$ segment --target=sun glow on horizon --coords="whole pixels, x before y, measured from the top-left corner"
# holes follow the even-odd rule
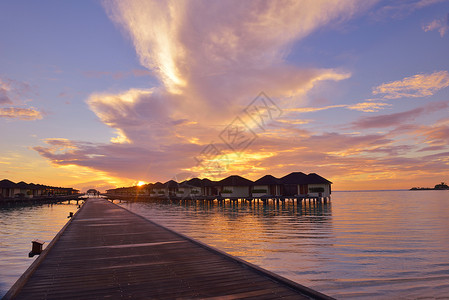
[[[142,186],[146,184],[144,181],[138,181],[137,186]]]

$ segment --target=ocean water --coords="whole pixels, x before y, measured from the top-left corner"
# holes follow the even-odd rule
[[[170,228],[302,284],[339,299],[401,299],[430,298],[449,299],[449,191],[371,191],[367,192],[333,192],[330,204],[314,204],[304,203],[299,206],[289,202],[284,205],[248,203],[217,205],[198,202],[190,203],[124,203],[120,205]]]
[[[302,203],[269,204],[240,202],[234,205],[230,203],[225,204],[196,202],[114,202],[151,220],[239,257],[302,284],[339,299],[405,299],[428,298],[449,299],[449,191],[369,191],[365,192],[333,192],[330,204]],[[26,256],[30,250],[30,240],[37,238],[49,241],[67,221],[68,212],[76,210],[76,206],[64,204],[20,208],[0,209],[0,297],[33,261]]]
[[[29,258],[28,254],[31,250],[31,241],[37,239],[45,241],[44,248],[50,243],[53,238],[68,221],[69,212],[75,212],[77,209],[76,201],[71,201],[70,204],[66,202],[55,204],[51,204],[5,207],[0,206],[0,298],[4,295],[15,282],[37,257]]]

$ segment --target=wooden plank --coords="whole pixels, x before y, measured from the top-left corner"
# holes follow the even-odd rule
[[[294,299],[333,299],[255,266],[163,227],[103,199],[89,199],[39,257],[6,295],[4,299],[95,299],[107,297],[116,298],[173,298],[238,299],[243,298],[266,299],[276,299],[282,297]]]

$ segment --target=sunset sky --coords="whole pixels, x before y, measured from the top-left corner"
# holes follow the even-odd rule
[[[0,178],[68,187],[100,189],[173,179],[178,180],[196,176],[217,179],[236,174],[255,180],[267,173],[280,177],[294,171],[315,172],[332,181],[334,190],[395,189],[434,185],[449,178],[449,1],[426,0],[372,1],[331,0],[320,1],[0,1]]]

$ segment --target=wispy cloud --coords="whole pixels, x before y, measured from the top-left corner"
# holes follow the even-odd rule
[[[342,104],[344,105],[334,105],[319,107],[309,107],[291,108],[285,109],[285,111],[290,112],[303,113],[307,113],[321,111],[336,108],[344,108],[348,106],[346,105]]]
[[[259,77],[267,76],[275,81],[275,76],[269,76],[268,71],[273,71],[280,67],[287,69],[282,63],[284,57],[293,41],[297,41],[330,22],[338,22],[349,18],[362,9],[366,9],[371,4],[360,4],[356,1],[299,2],[295,1],[276,2],[256,1],[245,2],[237,1],[215,2],[187,1],[149,1],[105,1],[105,6],[111,18],[119,24],[131,37],[142,65],[153,71],[170,93],[184,93],[192,88],[200,88],[193,84],[212,76],[213,80],[226,79],[227,83],[231,81],[231,74],[237,77],[232,81],[233,85],[244,76],[248,78],[248,71],[252,71],[251,75]]]
[[[438,3],[444,2],[446,0],[403,0],[401,1],[394,1],[390,2],[386,5],[382,5],[379,9],[373,12],[372,15],[377,19],[394,18],[399,19],[411,14],[417,10],[421,9],[428,6],[434,5]]]
[[[51,146],[49,149],[52,153],[61,152],[72,149],[77,149],[76,143],[68,139],[62,138],[50,138],[44,140],[45,143]]]
[[[363,102],[352,105],[348,105],[347,108],[351,110],[355,110],[365,112],[376,112],[385,108],[392,105],[389,105],[391,104],[380,102]]]
[[[285,109],[286,112],[295,113],[308,113],[320,111],[337,108],[345,108],[351,110],[355,110],[365,112],[376,112],[389,106],[391,106],[390,104],[382,102],[360,102],[362,103],[350,104],[344,104],[334,105],[319,107],[309,107],[291,108]]]
[[[102,122],[116,131],[117,135],[106,144],[51,139],[44,141],[46,145],[33,148],[42,156],[58,166],[83,166],[119,177],[150,181],[170,179],[179,172],[191,172],[204,177],[204,170],[193,160],[209,143],[226,148],[219,138],[221,132],[262,90],[275,100],[285,113],[266,128],[246,151],[237,155],[225,150],[230,159],[228,168],[222,177],[234,172],[253,178],[268,172],[279,176],[298,168],[298,161],[303,172],[317,172],[326,177],[330,174],[342,178],[359,178],[380,174],[393,176],[391,170],[408,171],[406,164],[410,165],[417,160],[398,156],[413,150],[415,146],[397,144],[390,133],[365,134],[362,129],[357,135],[332,132],[316,132],[307,126],[299,126],[313,121],[295,117],[294,113],[310,113],[332,109],[343,109],[358,112],[376,112],[391,106],[386,100],[413,95],[429,95],[447,86],[447,72],[413,76],[377,87],[373,93],[380,96],[372,101],[365,100],[354,104],[340,104],[321,107],[305,107],[304,95],[322,81],[340,81],[352,76],[348,71],[331,68],[303,68],[288,63],[287,58],[291,47],[315,31],[346,21],[371,7],[376,1],[287,1],[117,1],[102,2],[110,17],[131,40],[141,64],[160,83],[152,88],[130,89],[118,92],[99,92],[91,94],[87,100],[89,106]],[[431,111],[425,106],[406,112],[361,119],[351,125],[365,129],[400,125]],[[435,170],[436,162],[417,159],[419,167]],[[88,76],[123,76],[121,73],[92,73]],[[423,1],[413,1],[415,6],[424,5]]]
[[[30,93],[31,89],[30,85],[26,83],[14,80],[14,79],[4,77],[0,77],[0,105],[16,103],[14,104],[21,104],[23,101],[23,97]]]
[[[432,147],[441,146],[447,147],[449,144],[449,119],[446,119],[435,124],[428,126],[421,126],[416,132],[420,135],[424,137],[427,144],[431,146],[430,150],[434,150],[436,149]],[[430,149],[425,148],[427,152]]]
[[[430,96],[440,90],[449,86],[449,75],[448,71],[440,71],[430,74],[419,74],[405,78],[401,80],[383,84],[374,88],[372,93],[375,95],[381,95],[385,99],[395,99],[407,97],[421,97]]]
[[[12,100],[10,98],[8,94],[10,88],[8,87],[10,86],[3,82],[2,82],[0,78],[0,105],[8,104],[12,104]]]
[[[424,114],[425,114],[449,108],[449,102],[433,102],[421,107],[410,110],[398,113],[367,117],[363,117],[352,123],[353,128],[361,129],[378,128],[382,128],[396,126],[401,125],[407,122],[411,121]]]
[[[443,37],[449,30],[449,12],[445,17],[440,19],[436,19],[432,21],[424,26],[423,25],[423,30],[426,32],[436,30],[440,33],[441,37]]]
[[[0,118],[14,119],[25,120],[35,120],[42,119],[42,114],[37,110],[33,108],[25,108],[9,107],[7,108],[0,108]]]
[[[15,105],[13,106],[0,108],[0,118],[3,118],[13,120],[28,120],[26,121],[42,119],[42,113],[34,107],[26,108],[15,106],[24,106],[28,99],[23,98],[30,93],[31,89],[30,85],[26,83],[17,81],[12,79],[3,77],[4,78],[0,78],[0,105]]]
[[[293,125],[300,125],[307,124],[313,121],[309,119],[278,119],[275,121],[282,123]]]
[[[64,166],[77,165],[103,171],[120,178],[130,178],[154,180],[162,180],[165,178],[170,178],[181,170],[192,166],[192,157],[198,153],[203,147],[189,143],[183,144],[179,143],[174,147],[162,147],[159,149],[150,149],[141,145],[123,144],[107,144],[89,143],[77,141],[70,141],[68,146],[55,145],[51,140],[45,140],[47,146],[37,146],[32,148],[55,165]]]
[[[438,151],[447,150],[448,148],[447,143],[444,145],[434,146],[430,146],[422,148],[423,149],[418,150],[418,152],[434,151]]]
[[[303,68],[288,65],[285,59],[292,45],[317,30],[327,25],[342,22],[369,8],[373,2],[362,3],[353,0],[349,1],[302,2],[230,1],[223,2],[179,1],[107,1],[102,2],[109,15],[131,39],[141,63],[161,84],[151,89],[132,89],[116,93],[97,92],[91,95],[87,100],[89,106],[105,124],[116,130],[117,134],[108,145],[83,145],[77,150],[68,150],[66,155],[52,152],[52,145],[36,148],[40,154],[59,164],[78,164],[112,172],[123,172],[125,162],[134,169],[146,166],[146,171],[174,173],[178,170],[191,167],[194,162],[193,158],[207,144],[218,138],[220,133],[262,90],[277,100],[279,105],[301,103],[302,96],[319,82],[328,80],[337,81],[350,77],[349,73],[335,69]],[[123,74],[92,73],[88,76],[122,76]],[[108,154],[101,157],[96,156],[100,148]],[[288,123],[299,123],[289,119]]]

